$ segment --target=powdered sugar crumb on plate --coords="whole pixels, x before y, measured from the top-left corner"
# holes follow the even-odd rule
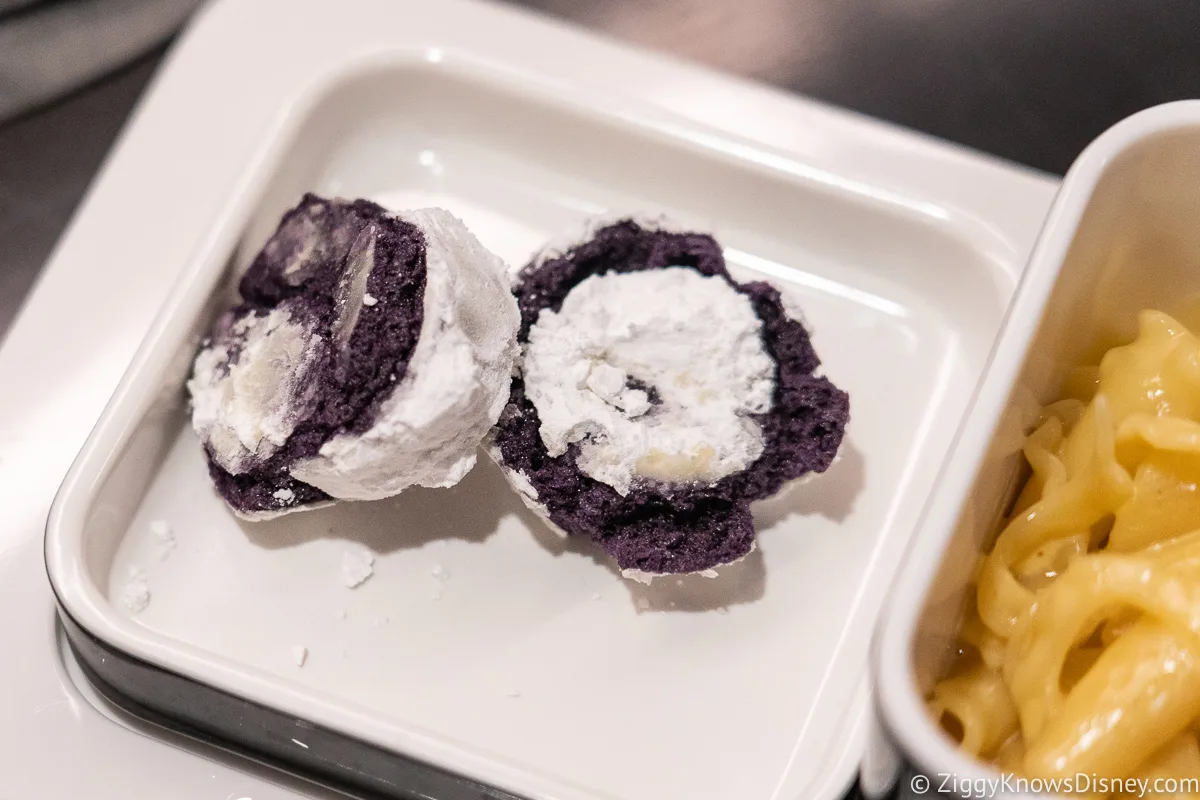
[[[148,607],[151,597],[148,587],[148,580],[145,572],[137,566],[131,566],[129,570],[129,579],[122,593],[122,601],[127,610],[134,614],[139,614]]]
[[[156,548],[159,560],[165,560],[175,548],[177,544],[172,526],[165,520],[157,519],[149,522],[149,528],[155,539]]]
[[[341,564],[341,575],[344,585],[351,589],[359,586],[371,577],[373,573],[374,554],[364,548],[348,549],[343,552]]]

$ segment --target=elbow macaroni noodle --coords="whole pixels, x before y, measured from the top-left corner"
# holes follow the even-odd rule
[[[1200,777],[1200,471],[1200,338],[1160,311],[1141,313],[1136,341],[1107,351],[1086,392],[1048,406],[1023,447],[1031,474],[991,552],[981,558],[974,595],[959,637],[959,658],[949,676],[937,684],[929,700],[930,712],[967,752],[1027,777],[1051,779],[1090,773],[1117,779]]]

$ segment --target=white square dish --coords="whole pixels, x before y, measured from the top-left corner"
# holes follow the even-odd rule
[[[985,223],[946,186],[1004,184],[996,166],[935,148],[918,171],[930,184],[902,192],[892,180],[865,181],[832,153],[824,168],[637,102],[584,97],[574,76],[531,73],[452,27],[350,45],[338,22],[310,8],[305,30],[320,30],[344,48],[338,58],[317,58],[298,40],[272,60],[273,77],[290,76],[272,100],[267,129],[200,133],[184,146],[204,146],[204,135],[242,136],[236,183],[206,197],[199,246],[60,492],[47,532],[48,569],[70,629],[124,657],[380,752],[416,760],[530,798],[711,798],[834,797],[852,781],[861,749],[865,649],[875,614],[990,349],[1024,253],[1013,222],[1047,186],[1031,176],[1007,175],[1016,191],[995,202],[998,221]],[[197,343],[237,268],[257,248],[282,211],[305,190],[373,198],[393,207],[441,205],[460,215],[500,256],[519,263],[547,239],[593,213],[662,212],[718,234],[736,276],[769,278],[803,307],[827,374],[851,393],[853,418],[843,459],[825,476],[758,509],[761,555],[717,579],[630,586],[587,548],[553,546],[486,462],[454,490],[409,492],[397,500],[348,506],[243,528],[211,493],[196,443],[184,423],[182,381]],[[215,731],[245,747],[359,786],[388,792],[385,778],[344,762],[315,765],[314,739],[298,734],[277,753],[250,735]],[[377,551],[374,578],[352,592],[338,580],[339,560],[349,541]],[[119,602],[131,564],[146,570],[152,603],[133,620]],[[161,518],[173,525],[177,547],[163,560],[148,524]],[[632,68],[618,48],[595,45],[617,72]],[[226,3],[200,25],[228,24],[236,4]],[[385,17],[415,6],[355,2]],[[151,710],[180,718],[180,707],[147,697]],[[308,648],[303,668],[293,661],[294,646]],[[903,135],[880,138],[907,151]]]
[[[914,775],[900,784],[901,797],[917,797],[921,776],[955,777],[957,794],[976,790],[969,787],[1001,786],[998,769],[961,754],[926,714],[925,698],[950,663],[979,554],[992,543],[1026,477],[1023,445],[1043,406],[1061,398],[1063,382],[1072,368],[1091,363],[1108,348],[1135,339],[1139,311],[1155,308],[1194,324],[1196,300],[1200,295],[1200,228],[1200,101],[1182,101],[1151,108],[1118,123],[1089,146],[1070,169],[1018,290],[981,388],[943,471],[881,620],[871,658],[880,718],[887,733]]]

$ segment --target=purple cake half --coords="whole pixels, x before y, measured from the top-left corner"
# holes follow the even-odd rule
[[[454,484],[473,466],[477,444],[503,408],[516,349],[517,307],[508,289],[503,262],[487,251],[450,213],[435,208],[394,214],[367,200],[327,200],[308,193],[283,219],[239,283],[240,303],[220,317],[196,359],[190,385],[194,427],[203,441],[211,476],[219,493],[240,517],[263,519],[341,499],[373,499],[393,494],[410,485],[445,486]]]
[[[708,234],[669,232],[626,220],[597,229],[590,239],[564,252],[537,260],[521,272],[514,290],[521,312],[522,371],[512,382],[510,399],[490,437],[489,449],[528,504],[564,533],[590,537],[612,557],[626,576],[646,580],[658,574],[703,573],[745,557],[753,548],[755,532],[749,504],[777,493],[789,481],[826,470],[837,456],[849,418],[849,397],[816,371],[820,363],[804,326],[786,314],[778,290],[763,282],[739,284],[729,276],[719,244]]]

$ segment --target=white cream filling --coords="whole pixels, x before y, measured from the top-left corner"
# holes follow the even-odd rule
[[[324,444],[317,456],[294,464],[291,475],[336,497],[347,499],[375,499],[390,496],[411,485],[442,487],[455,485],[474,465],[478,445],[507,403],[520,317],[501,260],[483,247],[459,219],[441,209],[423,209],[398,215],[422,229],[427,243],[427,272],[422,329],[402,380],[378,411],[375,424],[359,436],[339,435]],[[383,312],[385,300],[374,298],[376,304],[364,303],[360,292],[355,302],[346,303],[361,315]]]
[[[372,305],[366,302],[366,287],[374,265],[375,244],[378,236],[377,226],[372,222],[363,229],[353,242],[347,255],[347,264],[335,293],[334,304],[336,314],[332,331],[335,351],[344,354],[363,307]]]
[[[230,353],[225,345],[217,344],[204,349],[197,357],[192,378],[187,384],[193,401],[193,426],[203,440],[209,442],[215,462],[232,474],[239,474],[268,459],[289,437],[314,386],[305,378],[316,357],[318,341],[306,327],[291,320],[286,308],[280,307],[263,316],[251,316],[238,320],[234,326],[234,334],[244,339],[237,364],[226,367]]]
[[[749,415],[768,411],[774,389],[775,365],[761,344],[761,324],[749,300],[719,277],[706,277],[688,267],[589,277],[572,290],[557,313],[544,309],[530,332],[523,368],[527,395],[539,413],[541,438],[552,457],[562,455],[571,443],[581,442],[579,469],[625,495],[636,477],[663,481],[711,483],[749,466],[763,450],[762,432]],[[646,391],[629,386],[630,378],[655,387],[661,402],[653,406]]]

